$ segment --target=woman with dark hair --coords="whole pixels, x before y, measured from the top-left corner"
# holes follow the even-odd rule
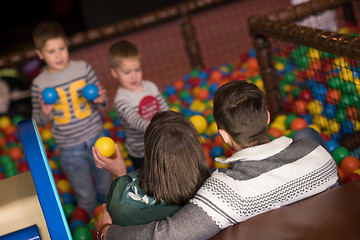
[[[166,111],[162,112],[158,112],[152,119],[144,135],[145,147],[145,160],[143,166],[137,171],[126,174],[126,167],[118,146],[116,146],[116,158],[112,159],[101,156],[97,149],[93,147],[93,153],[95,161],[97,167],[105,169],[117,177],[113,182],[108,195],[107,208],[110,214],[114,224],[123,225],[135,225],[147,223],[157,220],[164,219],[177,211],[191,199],[204,182],[210,175],[210,173],[203,150],[200,138],[196,130],[190,121],[186,119],[182,114],[171,111]]]

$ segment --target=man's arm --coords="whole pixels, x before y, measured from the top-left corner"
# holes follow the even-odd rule
[[[175,240],[178,239],[195,240],[208,239],[217,234],[221,230],[211,218],[199,207],[191,203],[190,202],[172,216],[165,220],[149,223],[149,224],[133,226],[125,226],[111,225],[106,234],[106,240],[135,239],[147,239],[171,239]]]

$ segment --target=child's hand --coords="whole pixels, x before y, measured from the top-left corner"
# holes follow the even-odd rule
[[[99,151],[95,146],[92,148],[95,165],[99,168],[107,170],[109,172],[116,177],[118,177],[126,174],[126,165],[124,160],[121,154],[121,152],[117,144],[115,144],[116,156],[117,157],[113,159],[102,156]]]
[[[95,103],[104,104],[106,99],[106,91],[97,81],[95,84],[99,89],[99,93],[98,91],[99,96],[95,99],[94,100],[93,102]]]
[[[52,110],[54,105],[52,104],[46,104],[42,98],[42,91],[44,90],[41,90],[39,94],[38,99],[39,103],[40,103],[43,114],[47,117],[49,116]]]

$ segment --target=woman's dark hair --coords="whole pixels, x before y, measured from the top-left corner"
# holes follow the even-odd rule
[[[168,204],[184,205],[192,198],[205,181],[210,175],[209,169],[201,142],[200,137],[191,122],[185,118],[182,114],[172,111],[165,111],[155,114],[146,130],[144,137],[145,143],[145,160],[140,170],[139,185],[142,188],[159,202],[163,200]]]

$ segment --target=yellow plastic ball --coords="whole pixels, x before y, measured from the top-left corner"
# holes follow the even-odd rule
[[[179,108],[175,106],[172,106],[168,109],[175,112],[179,112],[178,113],[182,111],[179,109]]]
[[[64,179],[61,179],[57,181],[56,186],[60,192],[61,193],[65,192],[69,192],[71,189],[71,185],[68,180]]]
[[[308,126],[312,128],[315,130],[320,133],[321,132],[321,128],[318,126],[314,124],[312,124]]]
[[[45,128],[45,129],[42,130],[40,134],[41,138],[43,141],[47,141],[51,139],[52,137],[53,139],[53,137],[52,133],[50,129]]]
[[[214,161],[213,166],[215,169],[222,168],[227,168],[231,165],[229,164],[224,164]]]
[[[190,117],[190,120],[199,134],[202,134],[207,128],[207,121],[203,116],[199,115],[194,115]]]
[[[95,148],[96,146],[100,153],[100,154],[104,156],[104,157],[108,157],[112,156],[115,152],[115,143],[111,138],[107,137],[100,137],[95,143]]]
[[[218,131],[217,124],[215,122],[211,122],[213,123],[210,123],[208,129],[207,127],[206,134],[209,136],[213,136],[218,133]]]
[[[7,128],[11,123],[11,121],[10,117],[6,116],[2,116],[1,118],[0,116],[0,128],[3,129]]]
[[[114,123],[110,121],[106,121],[103,125],[103,128],[107,130],[114,128]]]

